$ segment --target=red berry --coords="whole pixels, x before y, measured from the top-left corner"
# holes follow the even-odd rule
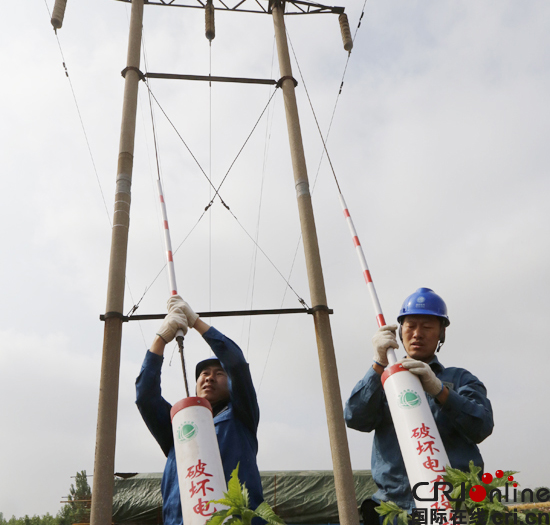
[[[501,470],[497,470],[495,474],[496,477],[498,478],[502,478],[504,474],[505,473]]]
[[[508,481],[512,482],[514,479],[514,477],[512,476],[508,476]]]
[[[480,502],[484,500],[485,499],[487,494],[485,488],[484,488],[480,485],[475,485],[469,490],[469,495],[472,500],[476,502]]]
[[[493,480],[493,476],[489,473],[485,473],[482,477],[482,482],[486,484],[490,484]]]

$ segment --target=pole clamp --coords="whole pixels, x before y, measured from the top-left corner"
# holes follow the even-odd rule
[[[284,81],[288,79],[291,79],[293,82],[295,87],[297,87],[298,83],[296,79],[294,77],[290,76],[283,76],[277,81],[276,86],[277,88],[281,88]]]
[[[308,310],[308,314],[313,314],[318,311],[324,311],[330,314],[333,314],[333,310],[329,308],[325,305],[316,305]]]
[[[107,312],[104,314],[99,316],[101,321],[105,321],[108,319],[112,318],[116,318],[120,319],[124,322],[128,322],[128,318],[122,314],[121,313],[112,311],[113,312]]]
[[[129,66],[125,68],[121,71],[121,73],[122,77],[126,78],[126,73],[131,70],[137,72],[139,79],[145,81],[146,78],[144,74],[139,68],[133,66]]]

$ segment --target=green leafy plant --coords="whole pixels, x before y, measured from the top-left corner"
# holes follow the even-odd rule
[[[238,476],[239,464],[231,474],[228,484],[228,490],[224,494],[224,498],[210,501],[209,504],[219,504],[227,506],[229,508],[215,512],[207,522],[208,525],[225,525],[250,525],[253,518],[257,517],[263,519],[270,525],[285,525],[285,523],[280,517],[276,515],[272,508],[264,501],[254,510],[249,509],[249,496],[248,491],[245,485],[240,483]]]
[[[396,517],[398,525],[407,525],[408,521],[410,517],[406,510],[405,510],[400,507],[395,503],[391,501],[384,502],[382,501],[379,506],[375,508],[376,512],[382,516],[384,516],[383,525],[389,525],[393,524]]]

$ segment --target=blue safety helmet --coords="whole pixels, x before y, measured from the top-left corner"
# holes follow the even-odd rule
[[[443,299],[429,288],[419,288],[417,291],[406,298],[401,308],[397,320],[402,325],[404,318],[408,315],[431,315],[441,318],[444,327],[451,325],[447,312],[447,308]]]
[[[195,375],[197,381],[202,371],[209,366],[213,366],[214,365],[219,366],[223,368],[221,364],[219,359],[215,357],[212,357],[199,362],[196,366],[196,371]]]
[[[451,324],[447,312],[447,308],[443,299],[429,288],[419,288],[417,291],[406,298],[401,308],[397,318],[399,325],[399,337],[403,343],[402,328],[404,318],[408,315],[430,315],[438,317],[441,321],[441,325],[438,344],[436,350],[438,353],[445,340],[445,328]]]

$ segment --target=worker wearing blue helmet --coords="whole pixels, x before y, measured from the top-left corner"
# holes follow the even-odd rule
[[[389,348],[399,348],[396,336],[398,332],[407,355],[400,363],[411,372],[418,376],[427,395],[428,401],[452,467],[465,471],[469,471],[469,461],[483,469],[483,461],[477,445],[492,433],[493,419],[491,404],[487,397],[486,388],[480,380],[464,368],[446,367],[441,364],[436,355],[445,341],[446,330],[450,323],[446,305],[442,298],[429,288],[420,288],[405,299],[398,316],[398,324],[382,326],[373,337],[374,355],[372,366],[354,388],[345,406],[345,419],[348,427],[364,432],[375,431],[372,453],[371,466],[373,478],[379,490],[361,505],[365,525],[378,525],[379,519],[374,509],[382,501],[392,501],[410,512],[415,506],[403,460],[384,391],[382,385],[381,376],[388,363],[386,353]]]
[[[159,444],[167,458],[161,485],[163,504],[163,525],[182,525],[183,521],[173,436],[170,414],[171,405],[161,395],[161,371],[165,346],[174,339],[179,328],[186,334],[188,328],[195,328],[210,346],[216,357],[209,358],[198,363],[195,370],[196,384],[196,395],[207,399],[212,406],[215,428],[226,481],[230,478],[232,472],[239,464],[239,477],[241,482],[246,484],[249,493],[251,508],[256,508],[263,500],[262,486],[256,460],[258,449],[257,431],[259,420],[259,407],[248,365],[240,348],[231,340],[203,321],[180,296],[174,295],[168,301],[168,313],[145,357],[141,371],[136,381],[136,404],[147,426]]]

